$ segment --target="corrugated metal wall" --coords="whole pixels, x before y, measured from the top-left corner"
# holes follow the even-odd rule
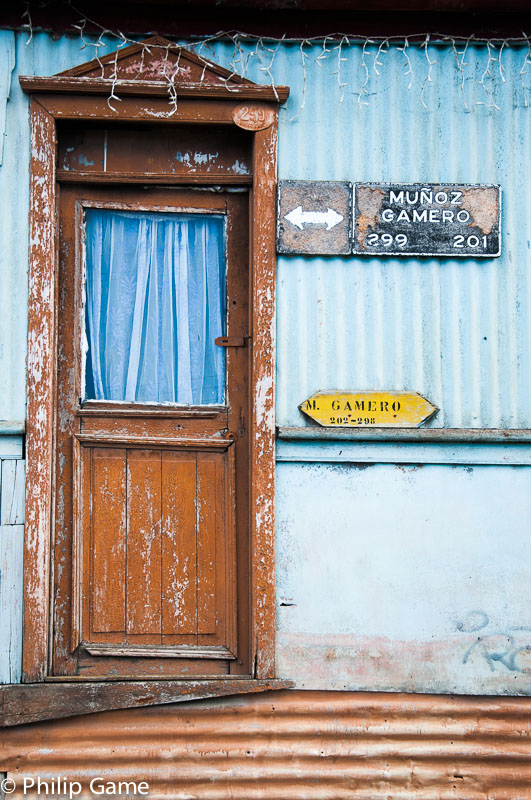
[[[280,48],[274,67],[275,81],[290,83],[292,97],[281,115],[279,176],[283,179],[315,179],[359,181],[500,183],[502,188],[502,256],[497,259],[462,260],[279,257],[278,267],[278,424],[287,425],[308,424],[296,406],[318,389],[357,389],[419,390],[442,410],[429,425],[436,427],[531,427],[531,372],[529,368],[531,333],[531,189],[528,170],[531,147],[531,108],[526,108],[522,80],[529,81],[529,74],[521,74],[527,48],[505,49],[501,56],[504,84],[496,59],[484,81],[498,107],[490,107],[485,89],[479,85],[490,55],[485,46],[468,47],[462,75],[451,46],[429,47],[428,57],[435,62],[427,83],[428,65],[423,47],[409,47],[412,75],[398,45],[383,51],[376,63],[377,45],[362,50],[361,46],[342,49],[343,103],[339,102],[337,51],[319,65],[320,47],[306,48],[306,89],[297,46]],[[358,95],[365,77],[362,56],[367,64],[367,94]],[[304,108],[297,112],[305,92]]]
[[[360,800],[521,800],[531,797],[531,746],[528,727],[530,704],[522,701],[374,695],[321,692],[285,692],[255,697],[113,712],[0,732],[0,766],[18,786],[12,798],[38,796],[30,781],[79,781],[83,792],[72,796],[90,797],[90,780],[98,776],[95,786],[118,781],[147,781],[151,800],[170,797],[182,800]],[[121,796],[141,797],[125,790]],[[59,792],[49,791],[48,796],[59,796]],[[41,784],[41,798],[47,785]]]
[[[461,260],[279,257],[278,328],[278,424],[306,424],[296,406],[318,389],[351,388],[416,389],[442,409],[430,425],[438,427],[531,427],[529,352],[531,339],[530,217],[531,190],[527,174],[531,137],[531,65],[525,63],[527,47],[505,47],[501,55],[480,45],[470,45],[462,58],[450,45],[410,46],[405,55],[401,45],[379,46],[344,45],[340,53],[329,41],[324,58],[321,45],[282,44],[274,54],[249,41],[238,55],[252,80],[290,84],[291,96],[280,116],[279,178],[372,181],[500,183],[502,187],[502,255],[499,259]],[[0,170],[0,192],[11,201],[5,206],[0,236],[5,291],[0,292],[0,368],[6,379],[0,399],[0,418],[23,419],[24,407],[29,132],[26,99],[18,85],[19,74],[52,74],[93,57],[93,48],[81,49],[78,37],[55,39],[43,33],[28,34],[0,31],[0,120],[8,96],[3,166]],[[232,44],[218,43],[202,52],[228,67],[236,56]]]

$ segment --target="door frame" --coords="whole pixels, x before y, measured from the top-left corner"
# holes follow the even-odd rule
[[[85,251],[85,212],[89,209],[170,214],[223,219],[224,295],[225,337],[248,336],[249,323],[248,228],[248,189],[211,192],[190,187],[127,184],[61,183],[58,203],[60,236],[58,273],[57,374],[55,445],[56,494],[63,500],[56,508],[51,564],[52,627],[50,677],[130,678],[211,679],[229,675],[250,676],[249,639],[249,531],[248,399],[249,346],[228,348],[224,354],[226,391],[219,402],[202,404],[112,401],[84,397],[82,354],[86,330],[84,300],[88,266]],[[91,555],[97,528],[92,528],[92,499],[98,503],[91,481],[94,454],[101,450],[127,453],[126,462],[147,450],[158,451],[162,465],[171,454],[198,456],[198,471],[207,459],[216,458],[218,480],[223,477],[214,498],[216,526],[215,635],[204,635],[194,644],[189,637],[164,643],[162,626],[163,612],[163,551],[171,546],[164,525],[155,536],[160,557],[160,642],[154,644],[152,631],[137,632],[132,641],[118,643],[111,629],[92,629],[106,634],[101,639],[88,633],[94,611],[92,588],[95,565]],[[124,546],[123,577],[117,584],[116,603],[123,588],[125,636],[128,640],[126,601],[136,580],[144,581],[142,593],[157,585],[156,570],[149,572],[154,584],[137,567],[135,580],[131,581],[128,533],[120,543]],[[221,496],[225,495],[224,513],[219,515]],[[223,633],[224,644],[216,638]]]
[[[287,87],[261,86],[249,82],[222,86],[207,83],[185,85],[177,107],[168,111],[167,81],[128,81],[118,88],[122,102],[109,105],[109,79],[80,78],[74,77],[20,78],[21,87],[31,95],[30,240],[27,382],[27,427],[26,448],[27,468],[23,632],[23,683],[43,682],[49,674],[50,650],[50,561],[55,498],[53,490],[56,328],[57,258],[57,188],[56,177],[57,120],[121,122],[178,123],[237,125],[249,131],[253,137],[253,179],[250,196],[250,262],[252,322],[250,393],[251,397],[250,440],[251,659],[254,679],[273,679],[275,674],[275,636],[276,624],[274,540],[275,392],[276,167],[278,104],[288,98]],[[121,50],[120,60],[140,51],[145,43]],[[218,73],[231,74],[214,66]],[[223,183],[223,178],[216,176],[216,183]],[[105,58],[117,60],[115,54]]]

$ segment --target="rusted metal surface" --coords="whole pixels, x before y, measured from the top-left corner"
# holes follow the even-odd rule
[[[23,797],[23,777],[50,781],[61,776],[68,781],[80,781],[84,797],[89,797],[89,781],[97,776],[104,781],[148,781],[150,799],[173,797],[207,800],[383,800],[402,798],[409,800],[520,800],[531,797],[531,743],[528,727],[531,701],[518,699],[478,698],[310,692],[281,692],[268,695],[107,713],[15,729],[0,733],[0,769],[19,785],[12,797]],[[28,789],[27,797],[37,796]]]
[[[236,125],[244,130],[253,131],[264,130],[274,124],[275,120],[275,115],[272,109],[265,104],[253,103],[251,106],[247,104],[243,104],[236,107],[233,112],[233,120]]]
[[[278,251],[282,253],[293,253],[319,255],[349,254],[351,249],[352,198],[352,186],[349,182],[317,181],[284,181],[279,184],[278,197]]]

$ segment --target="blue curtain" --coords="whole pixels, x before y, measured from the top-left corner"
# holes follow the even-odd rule
[[[86,209],[86,333],[87,337],[86,378],[86,399],[191,404],[223,404],[225,396],[225,349],[215,345],[214,339],[225,334],[225,287],[224,218],[220,216],[172,213],[132,212],[96,209]]]

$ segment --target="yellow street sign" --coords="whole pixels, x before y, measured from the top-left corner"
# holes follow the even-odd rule
[[[345,427],[418,427],[437,413],[438,408],[417,392],[358,391],[354,392],[318,392],[300,405],[299,409],[322,426]]]

